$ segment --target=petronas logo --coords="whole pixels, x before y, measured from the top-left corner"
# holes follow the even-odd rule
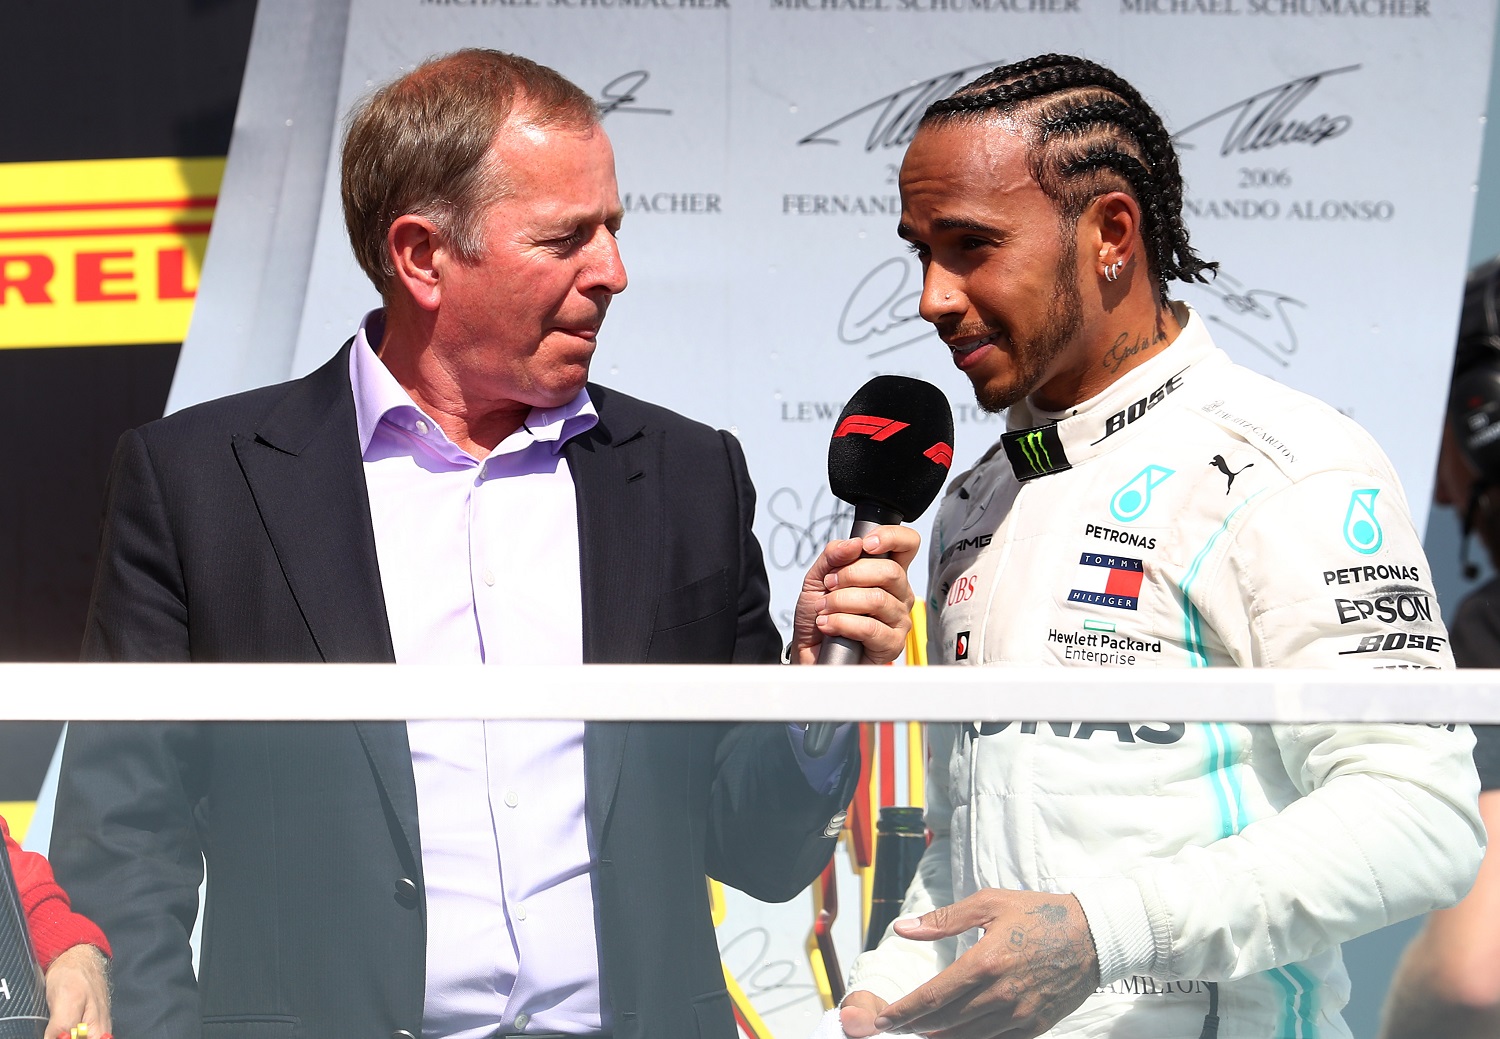
[[[1025,432],[1020,438],[1020,448],[1027,463],[1034,471],[1039,473],[1046,472],[1050,467],[1050,455],[1043,440],[1043,432],[1040,428]]]
[[[1353,491],[1344,522],[1343,534],[1349,547],[1360,554],[1371,555],[1379,551],[1383,543],[1383,531],[1374,511],[1375,501],[1380,489],[1361,489]]]
[[[1114,518],[1124,524],[1140,518],[1150,506],[1154,489],[1172,475],[1176,471],[1155,465],[1148,465],[1118,489],[1111,498],[1110,509]]]

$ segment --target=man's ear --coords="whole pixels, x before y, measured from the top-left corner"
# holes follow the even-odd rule
[[[1101,269],[1117,264],[1116,271],[1121,271],[1130,267],[1140,245],[1141,211],[1135,199],[1126,192],[1114,191],[1095,198],[1085,213],[1092,239],[1090,244],[1095,253],[1097,265]]]
[[[394,284],[422,309],[436,310],[441,300],[440,273],[447,256],[437,228],[430,220],[413,214],[403,214],[392,223],[387,236],[387,249],[395,269]]]

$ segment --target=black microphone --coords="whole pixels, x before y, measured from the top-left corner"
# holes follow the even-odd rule
[[[850,538],[863,538],[878,526],[917,519],[941,491],[952,464],[953,423],[951,407],[943,391],[928,382],[902,376],[877,376],[858,390],[842,411],[830,442],[828,466],[830,488],[837,497],[856,506]],[[817,663],[835,665],[857,664],[863,657],[863,645],[851,639],[836,636],[823,639]],[[816,722],[808,725],[803,747],[808,756],[822,756],[831,744],[837,724]]]
[[[1460,550],[1460,562],[1464,578],[1471,582],[1477,580],[1480,575],[1480,568],[1469,559],[1469,548],[1470,540],[1480,508],[1482,498],[1490,486],[1487,480],[1479,478],[1472,483],[1465,509],[1462,516]]]

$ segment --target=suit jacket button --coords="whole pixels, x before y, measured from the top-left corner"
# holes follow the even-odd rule
[[[413,908],[417,903],[417,887],[411,879],[403,877],[397,880],[395,884],[395,896],[398,903],[407,908]],[[398,1039],[394,1035],[392,1039]]]
[[[391,1034],[391,1039],[415,1039],[414,1033],[403,1029],[395,1031]]]

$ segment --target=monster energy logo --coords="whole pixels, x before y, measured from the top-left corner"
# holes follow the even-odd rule
[[[1023,481],[1065,470],[1071,467],[1054,424],[1040,427],[1004,433],[1002,440],[1016,478]]]
[[[1041,472],[1050,466],[1050,456],[1043,441],[1042,430],[1034,430],[1026,432],[1021,439],[1020,446],[1027,463],[1036,471]]]

